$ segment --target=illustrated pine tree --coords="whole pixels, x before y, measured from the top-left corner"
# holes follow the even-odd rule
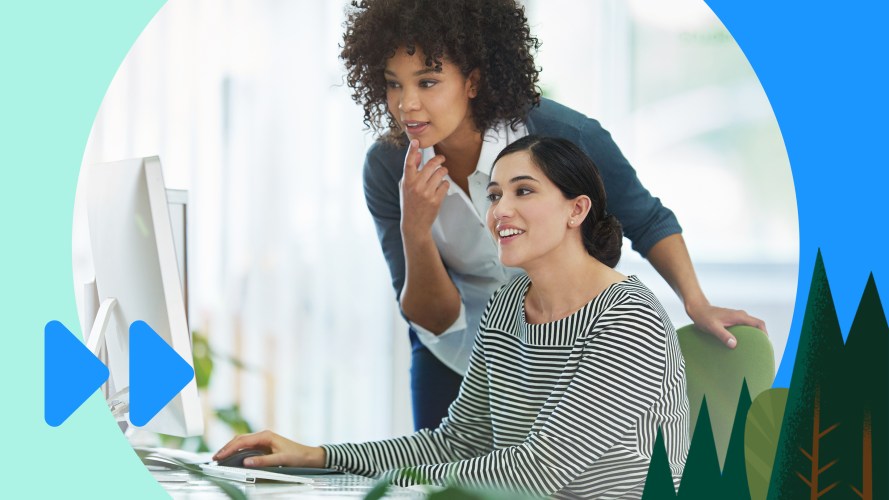
[[[796,357],[768,494],[770,500],[847,498],[849,492],[845,485],[845,470],[848,460],[844,460],[844,446],[842,421],[846,397],[843,388],[843,340],[820,250],[816,260]]]
[[[701,401],[701,406],[679,488],[677,498],[684,500],[696,500],[722,498],[722,480],[717,452],[714,440],[706,397]]]
[[[674,500],[676,496],[672,474],[663,436],[661,429],[658,429],[656,440],[652,452],[651,460],[642,497],[642,500]]]
[[[873,275],[870,275],[846,341],[843,364],[844,390],[849,394],[843,417],[846,430],[844,437],[846,442],[847,480],[849,491],[857,498],[868,500],[889,498],[889,484],[886,476],[889,471],[889,437],[886,432],[889,421],[889,351],[889,328]]]
[[[751,500],[747,476],[745,456],[745,429],[748,412],[752,403],[746,380],[742,384],[735,416],[722,472],[722,499],[727,500]]]

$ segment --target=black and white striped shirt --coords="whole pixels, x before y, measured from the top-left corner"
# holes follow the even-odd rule
[[[688,447],[688,409],[684,363],[673,326],[656,297],[635,277],[613,284],[575,314],[548,324],[527,324],[524,313],[524,298],[531,280],[521,274],[494,294],[484,312],[467,375],[448,415],[436,430],[425,429],[406,437],[360,444],[325,445],[328,465],[364,475],[385,474],[399,485],[415,484],[420,476],[435,484],[455,483],[473,486],[494,487],[543,496],[597,498],[640,498],[658,428],[662,428],[676,486],[680,479]]]

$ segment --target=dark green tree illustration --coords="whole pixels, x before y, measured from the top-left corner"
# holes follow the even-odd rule
[[[746,380],[743,380],[737,407],[722,473],[722,498],[726,500],[735,499],[751,500],[747,477],[744,445],[745,441],[745,429],[748,412],[752,403]]]
[[[687,500],[722,498],[722,481],[718,457],[714,440],[706,396],[701,401],[701,406],[680,485],[677,498]]]
[[[847,496],[848,488],[838,488],[844,480],[842,457],[845,443],[838,431],[845,402],[842,385],[842,366],[843,340],[820,250],[817,256],[798,346],[791,383],[768,494],[768,499],[841,498]]]
[[[652,452],[651,460],[642,497],[642,500],[657,500],[676,499],[676,494],[672,474],[663,436],[661,429],[658,429],[656,440]]]
[[[847,394],[844,418],[845,433],[848,489],[859,499],[889,498],[889,486],[886,473],[889,469],[889,437],[886,432],[889,420],[889,328],[874,278],[872,273],[869,278],[846,341],[843,368],[844,379],[843,388]]]

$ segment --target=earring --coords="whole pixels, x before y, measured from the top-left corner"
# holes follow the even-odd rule
[[[569,225],[573,227],[575,225],[575,221],[574,219],[570,219],[569,224]]]

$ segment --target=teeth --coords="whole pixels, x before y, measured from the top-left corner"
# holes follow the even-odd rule
[[[505,229],[499,231],[499,236],[502,237],[506,237],[520,234],[524,233],[524,231],[517,229]]]

